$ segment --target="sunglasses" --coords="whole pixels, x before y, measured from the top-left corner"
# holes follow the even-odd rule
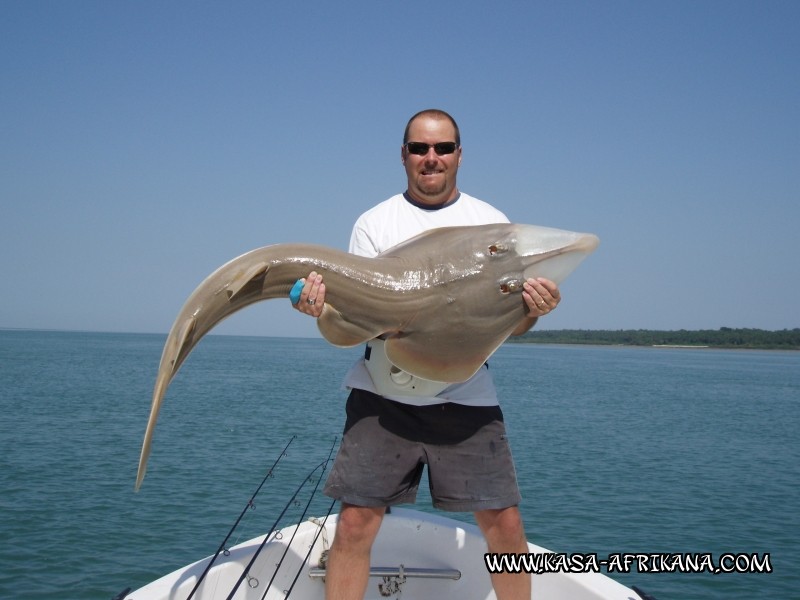
[[[411,154],[422,156],[426,155],[431,147],[433,147],[436,154],[440,156],[454,153],[458,146],[455,142],[441,142],[433,144],[429,144],[421,142],[408,142],[404,144],[407,151]]]

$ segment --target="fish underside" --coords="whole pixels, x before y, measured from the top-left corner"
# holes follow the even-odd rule
[[[530,277],[544,277],[559,283],[600,243],[595,235],[523,224],[496,224],[476,226],[431,229],[370,259],[327,247],[307,244],[278,244],[255,249],[230,261],[208,276],[188,298],[171,328],[161,358],[137,474],[136,489],[141,485],[162,400],[173,377],[199,340],[223,319],[255,302],[287,297],[295,282],[313,270],[322,274],[326,289],[323,311],[317,322],[323,337],[334,346],[351,347],[384,335],[386,355],[395,366],[419,378],[458,383],[471,377],[525,317],[526,307],[521,295],[523,282]]]

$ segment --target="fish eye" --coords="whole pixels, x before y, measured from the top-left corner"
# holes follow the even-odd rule
[[[504,282],[500,284],[499,289],[502,294],[508,294],[512,293],[516,291],[520,288],[520,283],[515,280],[510,280]]]

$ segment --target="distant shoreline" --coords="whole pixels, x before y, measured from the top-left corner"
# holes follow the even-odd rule
[[[669,344],[654,344],[653,347],[664,348],[687,348],[692,349],[696,348],[699,349],[708,348],[711,346],[705,345],[691,345]]]
[[[800,328],[771,331],[766,330],[723,327],[717,330],[680,330],[676,331],[658,330],[533,330],[522,336],[509,338],[508,342],[517,343],[642,346],[650,347],[692,349],[751,349],[774,350],[800,350]]]

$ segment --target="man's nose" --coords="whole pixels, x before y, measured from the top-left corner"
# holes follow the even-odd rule
[[[433,146],[431,146],[428,150],[428,151],[424,157],[425,162],[438,162],[438,155],[437,155]]]

